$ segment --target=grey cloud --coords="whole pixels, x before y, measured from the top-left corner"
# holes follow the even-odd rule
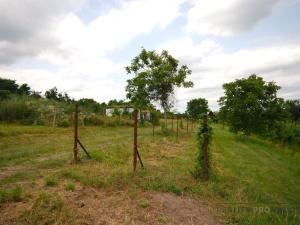
[[[233,4],[228,7],[219,9],[216,7],[216,12],[211,12],[203,16],[202,13],[198,12],[200,9],[206,12],[206,10],[203,6],[202,1],[195,1],[196,3],[194,7],[192,7],[189,13],[188,24],[187,22],[186,28],[190,31],[194,31],[203,34],[226,35],[230,35],[238,33],[249,30],[254,27],[257,23],[272,13],[273,8],[278,2],[284,0],[261,0],[257,1],[249,0],[239,0],[227,4]],[[210,28],[203,30],[203,25],[204,25]]]
[[[258,22],[269,15],[272,11],[273,6],[280,0],[264,0],[256,1],[242,0],[237,3],[230,11],[224,12],[220,15],[215,17],[215,23],[216,23],[223,27],[227,27],[233,31],[231,32],[240,32],[245,31],[250,29]]]
[[[20,1],[12,0],[0,0],[0,64],[10,64],[22,57],[29,56],[33,56],[44,49],[53,47],[57,42],[52,34],[52,30],[61,17],[70,7],[77,6],[81,0],[77,0],[73,1],[69,0],[64,1],[58,0],[24,0]]]

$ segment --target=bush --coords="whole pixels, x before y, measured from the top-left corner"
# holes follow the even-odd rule
[[[300,146],[300,126],[298,125],[294,125],[290,123],[284,123],[276,122],[278,123],[274,123],[274,128],[272,129],[267,130],[263,136],[270,139],[274,142],[277,142],[286,145],[298,147]]]
[[[24,124],[29,124],[38,123],[36,122],[40,120],[40,114],[36,108],[24,99],[22,98],[11,98],[13,99],[9,99],[1,101],[0,108],[0,119],[1,121],[10,122],[20,122]]]
[[[71,124],[71,122],[65,119],[64,120],[60,120],[57,122],[57,126],[60,127],[69,127]]]

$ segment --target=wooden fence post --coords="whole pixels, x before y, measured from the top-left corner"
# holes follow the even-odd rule
[[[187,134],[188,132],[188,118],[186,119],[187,121]]]
[[[176,134],[176,141],[178,141],[178,130],[179,126],[178,122],[179,124],[178,117],[177,115],[177,119],[176,117],[177,121],[177,125]]]
[[[136,108],[134,111],[134,138],[133,153],[133,171],[137,170],[136,169],[137,159],[137,132],[138,126],[137,128],[138,124],[138,111]]]
[[[73,158],[74,162],[77,162],[78,160],[78,145],[77,147],[78,140],[77,142],[78,138],[78,103],[75,104],[74,122],[74,141],[73,154]]]
[[[153,134],[153,138],[154,137],[155,127],[154,122],[152,122],[153,129],[153,133],[152,131]]]

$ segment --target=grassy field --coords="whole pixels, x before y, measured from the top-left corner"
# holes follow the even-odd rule
[[[218,125],[214,125],[211,149],[212,157],[212,175],[209,182],[196,181],[190,174],[195,166],[197,154],[196,132],[187,134],[185,130],[180,130],[178,142],[172,133],[166,137],[161,135],[158,127],[155,137],[152,137],[152,127],[143,127],[139,129],[139,150],[145,166],[144,170],[139,167],[136,173],[132,172],[132,157],[133,127],[80,127],[80,139],[91,154],[92,159],[86,159],[84,153],[80,151],[81,162],[75,165],[71,164],[72,154],[72,128],[54,128],[38,126],[1,125],[0,127],[0,211],[2,216],[0,224],[95,224],[101,213],[107,219],[102,224],[180,224],[179,216],[177,222],[171,221],[173,215],[166,211],[156,209],[162,198],[172,201],[180,208],[182,204],[191,204],[190,211],[194,210],[193,200],[206,206],[211,214],[216,217],[221,224],[278,224],[295,225],[300,223],[300,157],[297,151],[278,146],[255,137],[246,137],[235,135]],[[101,198],[101,205],[95,206],[97,197]],[[193,224],[185,222],[181,224]]]

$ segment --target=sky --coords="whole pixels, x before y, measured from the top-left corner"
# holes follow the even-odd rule
[[[124,68],[140,52],[142,47],[159,52],[164,49],[192,70],[192,74],[187,79],[194,81],[194,87],[187,89],[176,89],[174,111],[184,111],[188,100],[200,97],[206,98],[211,109],[218,110],[217,100],[223,95],[222,84],[256,73],[267,81],[275,81],[281,88],[279,96],[288,99],[300,99],[300,0],[122,0],[0,0],[0,77],[13,79],[20,83],[27,83],[36,91],[44,91],[55,86],[61,91],[66,92],[75,99],[84,98],[92,98],[100,102],[107,102],[111,99],[126,99],[125,82],[133,76],[127,74]]]

